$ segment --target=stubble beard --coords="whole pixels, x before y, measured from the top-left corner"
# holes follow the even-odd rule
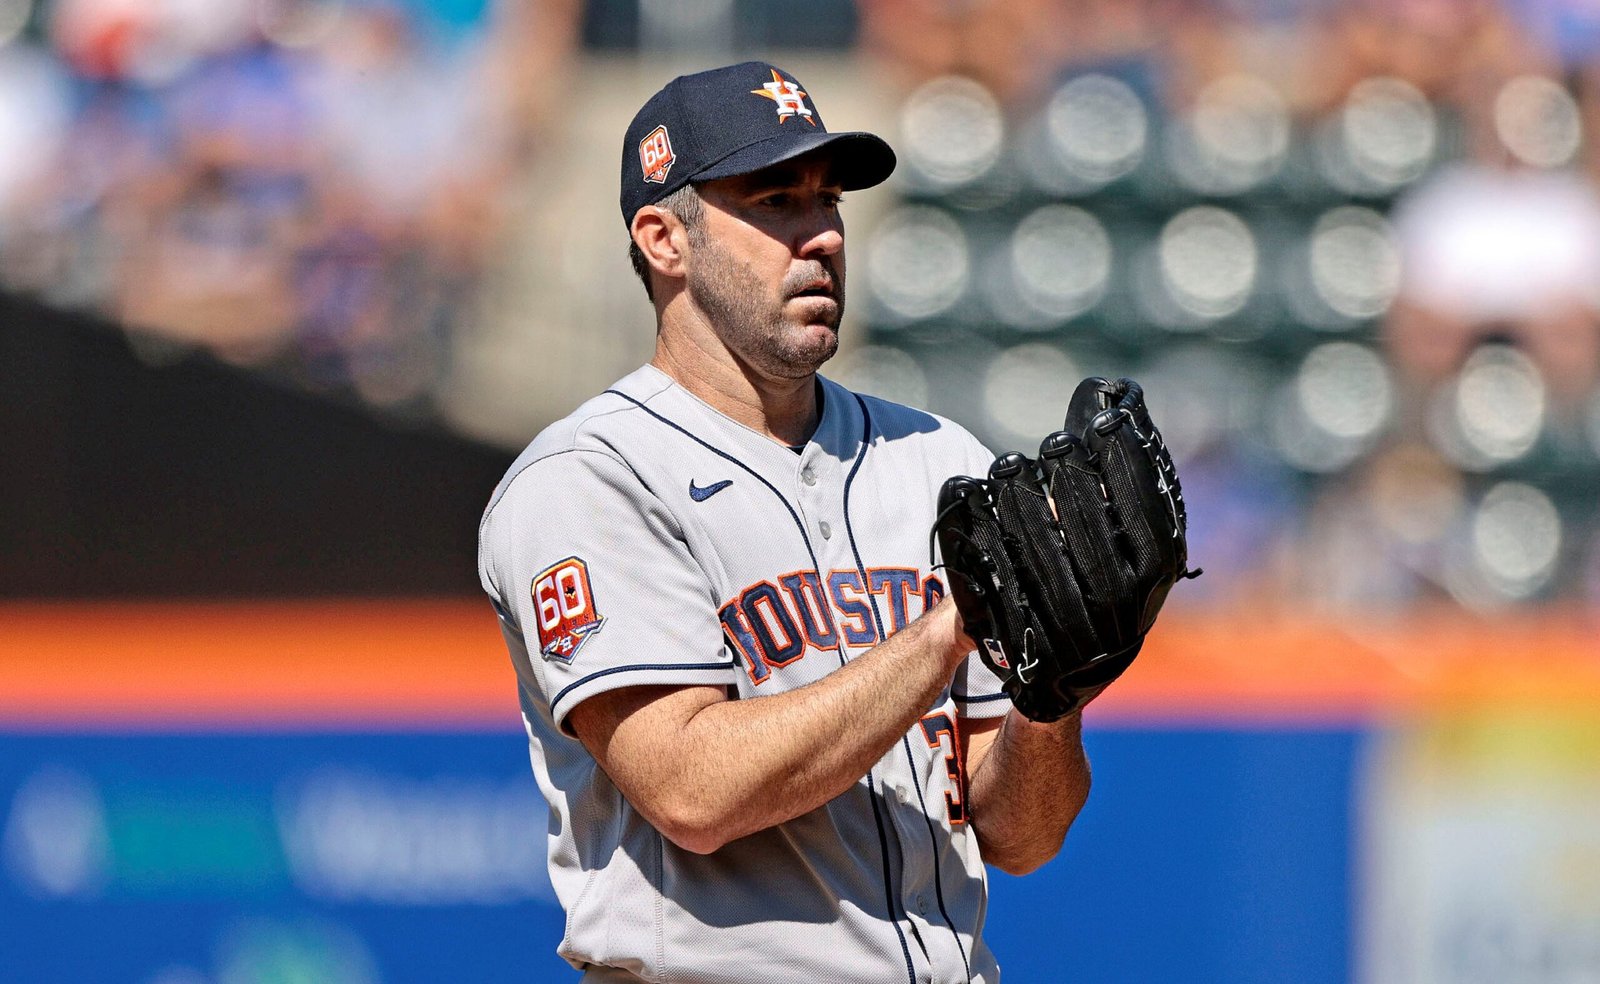
[[[714,241],[697,244],[698,271],[688,278],[687,289],[693,301],[707,315],[722,342],[735,356],[763,374],[776,378],[803,379],[813,374],[836,353],[845,297],[843,276],[833,265],[820,260],[789,274],[773,299],[771,290],[745,262],[739,261]],[[825,274],[832,279],[834,304],[825,319],[802,322],[785,315],[786,302],[815,278]],[[822,324],[827,330],[818,333],[811,325]]]

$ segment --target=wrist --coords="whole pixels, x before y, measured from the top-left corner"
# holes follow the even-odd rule
[[[952,671],[977,648],[977,642],[967,634],[958,608],[952,598],[947,597],[941,601],[930,614],[934,616],[945,661]]]

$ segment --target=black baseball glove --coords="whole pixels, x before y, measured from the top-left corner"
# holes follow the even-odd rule
[[[1078,385],[1068,409],[1063,429],[1044,438],[1037,461],[1012,451],[997,458],[985,479],[955,475],[942,486],[933,533],[949,573],[950,589],[968,632],[1022,714],[1036,721],[1054,721],[1079,708],[1124,672],[1135,657],[1174,583],[1201,573],[1187,568],[1186,511],[1173,461],[1144,405],[1142,389],[1133,380],[1091,377]]]

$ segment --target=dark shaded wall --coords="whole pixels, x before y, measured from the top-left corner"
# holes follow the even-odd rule
[[[261,596],[468,594],[478,591],[474,561],[477,518],[512,456],[430,428],[407,429],[376,419],[359,407],[295,392],[197,354],[157,369],[136,358],[123,335],[110,326],[0,294],[0,596]]]

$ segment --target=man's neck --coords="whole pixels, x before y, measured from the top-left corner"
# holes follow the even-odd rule
[[[733,357],[724,349],[709,351],[694,339],[675,332],[661,332],[651,363],[705,403],[731,419],[786,446],[802,445],[810,439],[820,417],[815,373],[796,379],[766,377]]]

